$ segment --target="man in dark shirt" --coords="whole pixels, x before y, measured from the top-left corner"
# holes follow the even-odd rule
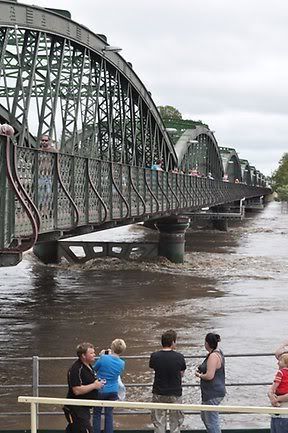
[[[153,388],[153,397],[151,401],[161,403],[182,403],[182,377],[186,368],[185,360],[183,355],[175,351],[177,334],[174,330],[170,330],[163,333],[161,340],[162,344],[162,350],[152,353],[150,358],[149,367],[155,370],[155,374]],[[166,433],[167,425],[167,410],[151,410],[151,416],[155,433]],[[184,415],[182,411],[177,411],[171,410],[169,414],[170,433],[180,433],[180,427],[184,420]]]
[[[92,365],[95,361],[96,356],[94,346],[89,343],[82,343],[77,346],[77,354],[78,358],[71,367],[68,372],[68,391],[67,398],[86,399],[92,400],[93,399],[97,399],[98,395],[98,390],[104,386],[104,382],[97,380]],[[86,406],[71,406],[73,405],[67,407],[72,418],[71,420],[70,429],[73,433],[92,433],[93,431],[90,419],[90,408]]]

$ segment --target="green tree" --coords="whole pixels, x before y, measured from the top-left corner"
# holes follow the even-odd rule
[[[165,106],[159,106],[158,109],[160,112],[162,118],[165,119],[177,120],[182,119],[182,115],[176,108],[172,106],[167,105]]]
[[[288,185],[283,186],[279,187],[277,189],[278,198],[280,201],[284,201],[288,202]]]
[[[288,186],[288,153],[284,153],[280,161],[279,160],[279,165],[278,169],[274,172],[272,177],[274,185],[274,187],[276,190],[276,192],[279,187],[283,187]]]

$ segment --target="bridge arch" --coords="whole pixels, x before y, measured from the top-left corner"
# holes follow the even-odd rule
[[[118,162],[140,167],[150,166],[157,159],[162,159],[166,169],[177,164],[177,159],[174,147],[167,133],[151,96],[128,62],[109,46],[103,36],[94,34],[85,27],[73,21],[68,17],[43,8],[4,1],[0,1],[1,10],[0,25],[0,97],[1,113],[7,113],[6,120],[16,129],[16,138],[18,146],[37,147],[41,134],[49,134],[62,153],[89,157]]]
[[[224,171],[224,175],[230,182],[234,182],[238,179],[241,183],[242,179],[242,176],[241,165],[238,154],[237,153],[235,149],[226,147],[220,147],[220,152],[223,164]]]
[[[240,159],[242,175],[242,180],[246,185],[251,186],[252,184],[251,169],[248,160]]]
[[[175,145],[175,149],[178,159],[178,167],[186,173],[188,173],[192,170],[196,170],[206,177],[210,172],[215,179],[222,179],[223,175],[223,165],[217,142],[212,131],[211,131],[205,126],[196,126],[195,129],[189,129],[185,130]]]
[[[258,178],[257,171],[255,167],[250,165],[251,184],[253,186],[257,186],[258,182]]]

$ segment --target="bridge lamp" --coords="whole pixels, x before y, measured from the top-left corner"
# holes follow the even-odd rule
[[[106,46],[102,48],[102,53],[105,54],[107,52],[115,52],[113,53],[119,52],[123,49],[122,48],[115,46]]]
[[[200,142],[198,140],[188,139],[187,142],[189,144],[197,144]]]

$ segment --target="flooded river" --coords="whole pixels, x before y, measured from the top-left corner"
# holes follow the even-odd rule
[[[148,355],[159,347],[161,333],[170,327],[178,331],[178,350],[187,355],[204,355],[203,342],[206,332],[215,331],[221,335],[223,351],[227,354],[272,352],[282,340],[288,339],[288,264],[287,248],[288,234],[288,216],[279,203],[272,202],[261,212],[247,214],[245,221],[232,225],[227,233],[210,230],[189,230],[186,237],[185,264],[175,265],[163,259],[143,262],[128,262],[115,259],[99,259],[82,266],[46,266],[41,264],[29,252],[17,268],[0,268],[0,383],[8,388],[1,388],[0,412],[29,409],[15,404],[17,394],[32,394],[30,389],[12,390],[10,384],[27,384],[31,379],[31,361],[19,359],[36,355],[43,357],[58,356],[73,356],[76,344],[84,340],[95,343],[97,350],[106,347],[116,337],[124,338],[127,344],[127,355]],[[271,382],[277,364],[272,357],[259,358],[227,358],[227,383],[252,382]],[[229,387],[225,403],[236,404],[267,405],[266,386],[242,387]],[[41,365],[40,383],[65,384],[66,370],[71,361],[44,361]],[[113,232],[90,235],[95,239],[113,238],[126,239],[156,239],[157,233],[139,226],[130,226]],[[136,361],[128,360],[124,383],[150,383],[153,377],[144,358]],[[269,417],[244,415],[240,418],[229,415],[222,417],[224,426],[238,427],[242,425],[268,426]],[[138,418],[133,414],[132,419],[124,416],[117,418],[117,425],[125,427],[150,425],[149,416]],[[29,418],[12,417],[0,417],[1,426],[13,428],[29,425]],[[150,400],[151,387],[128,389],[128,399]],[[194,403],[200,402],[198,387],[184,387],[184,401]],[[198,360],[189,360],[185,383],[197,384],[194,373]],[[185,429],[202,426],[197,414],[185,418]],[[41,395],[65,396],[65,388],[41,389]],[[48,416],[44,422],[46,426],[63,426],[63,418]],[[17,358],[7,362],[2,358]]]

